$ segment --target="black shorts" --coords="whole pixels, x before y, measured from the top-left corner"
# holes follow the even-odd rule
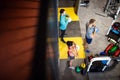
[[[75,59],[75,57],[73,56],[68,56],[68,59],[71,60]]]

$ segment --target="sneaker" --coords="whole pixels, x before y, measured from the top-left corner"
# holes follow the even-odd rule
[[[86,53],[90,53],[90,50],[85,50]]]
[[[74,70],[76,68],[74,67],[69,67],[69,68]]]

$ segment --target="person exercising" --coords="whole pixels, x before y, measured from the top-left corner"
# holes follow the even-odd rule
[[[74,69],[73,64],[72,65],[74,58],[75,60],[75,56],[78,56],[78,53],[76,44],[72,41],[67,41],[68,51],[68,58],[69,64],[69,68]]]
[[[89,22],[86,27],[87,27],[86,31],[87,29],[85,38],[86,39],[85,44],[85,51],[89,53],[90,51],[88,49],[88,44],[91,44],[93,39],[94,39],[96,32],[98,32],[98,28],[96,28],[96,20],[94,19],[90,19]]]
[[[60,37],[62,42],[65,43],[66,43],[64,39],[63,38],[65,34],[67,27],[68,23],[71,22],[70,18],[68,14],[65,13],[67,12],[63,9],[61,9],[60,12],[60,22],[59,27],[61,31],[61,33]]]

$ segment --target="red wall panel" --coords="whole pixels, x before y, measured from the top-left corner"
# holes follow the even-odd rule
[[[38,15],[40,8],[40,2],[36,0],[31,1],[29,0],[25,1],[25,0],[16,1],[16,0],[9,1],[11,0],[4,0],[6,1],[1,1],[0,4],[1,15],[0,16],[0,80],[26,80],[30,77],[29,76],[31,69],[31,63],[33,58],[34,52],[36,30],[37,25],[38,21]]]
[[[13,29],[20,28],[22,28],[35,25],[37,24],[37,17],[33,18],[26,18],[16,19],[12,19],[4,20],[0,21],[1,25],[0,23],[1,28],[0,26],[1,31]],[[10,26],[11,26],[11,27],[10,28]]]

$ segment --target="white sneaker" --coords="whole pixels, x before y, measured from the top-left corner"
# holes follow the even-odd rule
[[[69,68],[74,70],[76,68],[74,67],[69,67]]]

